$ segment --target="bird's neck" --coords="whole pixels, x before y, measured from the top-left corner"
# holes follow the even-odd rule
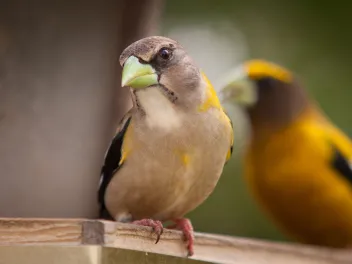
[[[152,87],[150,88],[144,89],[137,92],[135,94],[139,106],[135,106],[142,116],[148,127],[152,129],[161,129],[166,132],[181,127],[181,112],[177,111],[176,107],[163,93],[158,87]]]

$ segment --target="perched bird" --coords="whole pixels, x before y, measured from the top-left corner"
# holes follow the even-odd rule
[[[107,152],[101,174],[101,182],[99,192],[99,201],[101,205],[101,217],[105,218],[109,217],[121,222],[128,222],[152,227],[159,238],[163,229],[162,221],[173,221],[176,228],[182,230],[187,241],[189,255],[193,255],[193,228],[190,221],[182,217],[199,205],[211,194],[219,179],[225,163],[232,154],[233,132],[231,121],[225,113],[211,84],[179,43],[169,38],[154,36],[139,40],[126,48],[120,56],[120,63],[123,67],[122,76],[122,87],[130,88],[133,106],[122,120]]]
[[[308,94],[292,72],[279,65],[262,60],[250,60],[238,67],[227,79],[219,94],[223,96],[223,102],[233,102],[242,106],[248,115],[252,133],[245,153],[244,162],[245,177],[249,187],[257,201],[277,225],[288,235],[300,242],[310,244],[332,247],[349,247],[352,243],[352,172],[350,163],[352,156],[352,143],[349,138],[329,121],[317,104]]]

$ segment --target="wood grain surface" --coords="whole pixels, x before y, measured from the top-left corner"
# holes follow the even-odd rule
[[[82,246],[91,245],[102,246],[103,251],[108,250],[110,256],[122,250],[132,250],[136,252],[153,253],[183,258],[187,255],[181,232],[165,229],[159,243],[155,244],[155,237],[152,233],[150,228],[107,221],[78,219],[60,219],[0,218],[0,246],[32,245],[41,246],[51,245],[62,246]],[[314,247],[303,245],[278,243],[216,235],[196,233],[195,238],[195,254],[191,259],[213,263],[276,264],[352,264],[352,252],[347,250],[340,250]]]

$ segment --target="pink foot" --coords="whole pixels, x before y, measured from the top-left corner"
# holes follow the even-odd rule
[[[137,220],[132,222],[132,224],[134,224],[144,226],[152,227],[153,231],[157,236],[157,239],[155,243],[156,244],[158,243],[161,235],[162,235],[163,231],[163,226],[161,222],[157,220],[147,219],[143,219],[141,220]]]
[[[185,241],[187,242],[188,256],[192,256],[194,253],[194,248],[193,250],[194,242],[194,234],[193,227],[190,220],[185,218],[181,218],[183,219],[177,219],[173,220],[175,223],[175,225],[168,227],[171,228],[176,228],[182,231],[184,236]]]

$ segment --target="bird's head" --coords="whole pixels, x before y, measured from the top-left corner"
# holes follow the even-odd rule
[[[196,102],[201,100],[201,89],[200,84],[202,79],[198,68],[180,44],[174,40],[164,37],[158,36],[154,36],[141,39],[133,43],[124,50],[120,57],[120,63],[123,68],[122,75],[122,86],[131,88],[134,95],[138,97],[139,92],[152,88],[158,91],[174,105],[182,105],[190,108]],[[137,100],[144,100],[142,97]]]
[[[224,102],[231,103],[235,103],[245,108],[254,122],[262,121],[262,123],[279,121],[281,123],[285,121],[289,122],[293,118],[298,115],[306,104],[307,98],[303,89],[298,83],[293,73],[283,67],[271,62],[263,60],[249,60],[238,67],[232,72],[228,74],[227,78],[224,78],[224,84],[221,88],[221,95]]]
[[[293,85],[293,76],[289,71],[282,67],[273,63],[262,60],[250,60],[235,68],[225,79],[225,84],[223,85],[221,93],[224,99],[224,101],[234,103],[249,108],[255,106],[266,94],[270,94],[276,87],[280,89],[286,87]]]

